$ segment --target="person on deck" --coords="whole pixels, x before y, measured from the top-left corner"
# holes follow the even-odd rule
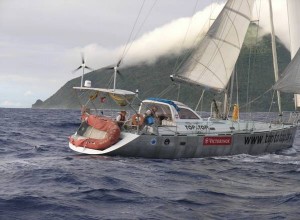
[[[150,125],[154,124],[154,121],[157,116],[156,113],[158,109],[156,106],[152,106],[151,108],[147,110],[144,114],[145,120],[146,125]]]
[[[120,111],[119,115],[116,117],[116,120],[120,128],[123,126],[126,120],[126,113],[127,115],[126,111]]]

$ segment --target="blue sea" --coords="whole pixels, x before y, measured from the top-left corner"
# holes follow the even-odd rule
[[[256,156],[242,155],[223,157],[191,159],[167,160],[100,156],[80,155],[70,150],[68,146],[68,136],[75,132],[79,124],[79,111],[71,110],[8,109],[0,109],[1,122],[0,129],[0,220],[11,219],[70,219],[74,220],[95,219],[300,219],[300,132],[296,137],[293,148],[274,154],[268,154]],[[260,113],[259,117],[264,117],[264,113]]]

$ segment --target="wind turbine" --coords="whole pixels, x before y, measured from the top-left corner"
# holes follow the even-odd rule
[[[113,91],[115,91],[116,83],[116,81],[117,73],[121,75],[120,71],[118,69],[122,61],[122,59],[120,59],[117,64],[116,66],[112,67],[108,67],[105,69],[114,69],[114,80]]]
[[[85,73],[85,69],[92,70],[93,70],[92,68],[88,67],[85,63],[85,58],[83,53],[81,53],[82,63],[78,68],[72,71],[72,73],[74,73],[78,70],[82,68],[83,72],[82,71],[81,83],[81,87],[83,87],[83,78]]]

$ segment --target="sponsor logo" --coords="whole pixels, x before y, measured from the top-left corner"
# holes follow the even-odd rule
[[[186,124],[185,126],[186,130],[198,130],[196,131],[200,130],[204,130],[208,129],[208,126],[207,125],[195,124]]]
[[[256,136],[257,135],[251,136],[247,136],[244,138],[244,142],[246,145],[263,144],[268,143],[266,144],[275,143],[288,143],[292,141],[293,140],[293,136],[292,133],[289,133],[280,132],[276,133],[273,133],[264,135]]]
[[[231,145],[232,139],[232,137],[230,136],[215,136],[211,137],[204,137],[203,141],[203,145]]]

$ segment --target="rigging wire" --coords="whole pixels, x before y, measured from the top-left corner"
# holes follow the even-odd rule
[[[130,49],[133,43],[136,39],[139,33],[141,32],[142,28],[148,19],[152,11],[158,0],[155,0],[151,7],[146,16],[142,22],[138,30],[134,36],[132,41],[131,42],[129,46],[126,50],[124,54],[123,58],[126,56]]]
[[[181,49],[182,49],[186,41],[188,34],[190,30],[190,29],[194,16],[191,16],[187,29],[185,33],[185,35],[181,44]],[[174,66],[173,71],[172,73],[174,74],[178,68],[179,55],[178,54],[176,62]],[[194,15],[198,5],[199,0],[197,0],[194,6],[192,14]]]
[[[254,102],[259,99],[267,93],[271,91],[272,90],[273,90],[272,86],[271,88],[265,91],[264,93],[253,99],[249,102],[250,104]],[[241,108],[247,107],[248,103],[245,104],[240,107]]]
[[[140,16],[146,0],[143,0],[143,2],[141,6],[137,17],[135,21],[130,34],[125,46],[122,54],[119,60],[122,60],[124,58],[126,50],[131,38],[134,31],[136,25],[138,21]]]
[[[166,94],[172,89],[175,88],[173,87],[177,85],[175,84],[170,84],[167,88],[160,93],[159,92],[158,97],[162,97]]]
[[[184,53],[180,63],[174,68],[174,73],[178,71],[179,69],[190,56],[192,55],[192,51],[193,51],[196,44],[201,37],[201,36],[203,33],[204,25],[205,27],[207,23],[210,23],[210,19],[208,21],[203,24],[202,28],[199,28],[199,31],[193,42],[191,47],[190,48],[186,50],[185,55]],[[213,12],[213,10],[211,10],[211,11],[210,18],[211,16]]]
[[[253,50],[252,44],[250,44],[249,54],[248,63],[247,79],[247,83],[246,100],[246,112],[250,112],[251,110],[251,103],[249,101],[250,97],[249,92],[250,94],[250,76],[251,66],[253,67],[252,70],[252,76],[253,74],[254,68],[256,60],[256,58],[253,59],[252,64],[251,63],[251,57]],[[259,4],[254,4],[256,5],[255,10],[256,8],[257,18],[257,25],[255,39],[254,48],[257,48],[258,40],[259,23],[260,19],[261,5],[261,0],[259,2]],[[252,55],[256,56],[255,55],[257,51],[257,50],[255,50],[256,52]],[[254,21],[253,22],[254,24]]]
[[[195,111],[197,111],[198,108],[203,99],[204,94],[205,90],[204,88],[202,91],[202,93],[196,106],[194,110]]]

